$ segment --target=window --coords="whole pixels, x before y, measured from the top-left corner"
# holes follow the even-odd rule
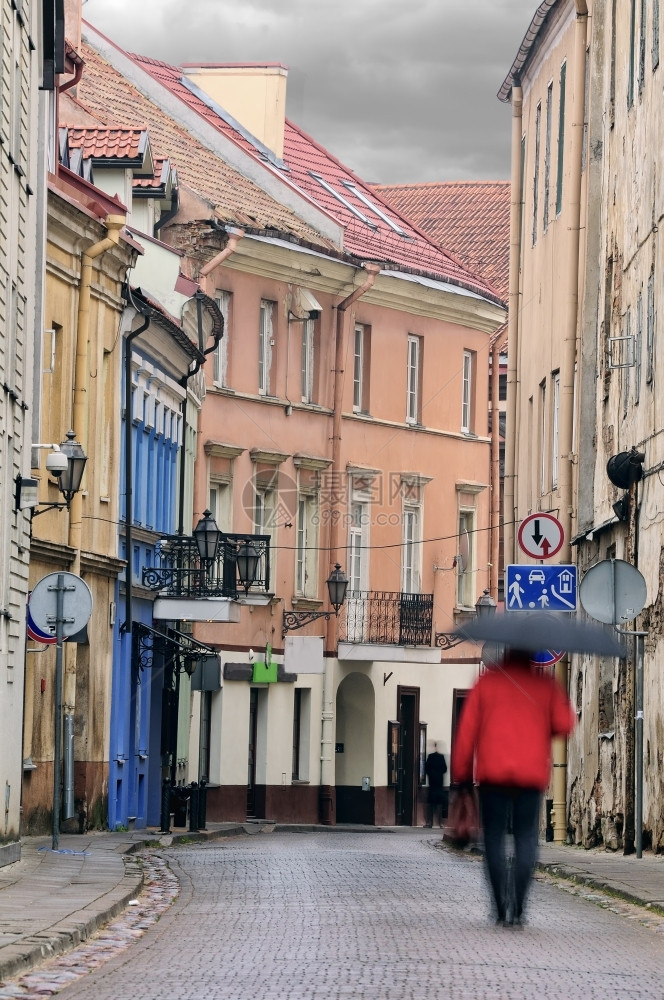
[[[364,502],[352,501],[350,511],[349,548],[349,592],[354,595],[358,595],[367,588],[366,560],[365,555],[365,538],[367,533],[369,518],[369,505]]]
[[[209,502],[208,506],[212,516],[222,531],[227,532],[232,531],[232,491],[230,479],[226,481],[214,480],[210,481],[209,496]]]
[[[659,23],[660,15],[659,6],[660,8],[659,0],[653,0],[652,11],[652,67],[653,71],[659,66]]]
[[[370,334],[369,329],[366,325],[356,324],[354,334],[354,357],[353,380],[353,412],[369,413],[369,380],[370,358]]]
[[[552,489],[556,488],[558,484],[559,444],[559,418],[560,396],[560,372],[555,372],[552,377],[552,427],[551,450],[551,483]]]
[[[547,89],[546,110],[545,139],[544,182],[543,232],[547,232],[549,221],[550,189],[551,155],[552,117],[553,111],[553,83],[550,82]]]
[[[638,405],[640,398],[640,391],[642,368],[642,327],[643,323],[642,308],[642,292],[638,293],[637,304],[636,331],[634,348],[635,364],[634,403]]]
[[[421,394],[420,390],[421,378],[421,338],[409,334],[407,352],[407,395],[406,422],[413,424],[421,423],[421,404],[420,400]]]
[[[646,43],[646,0],[641,0],[640,5],[639,45],[638,91],[641,95],[645,81]]]
[[[532,237],[532,246],[536,245],[537,239],[538,211],[539,183],[540,134],[541,130],[541,102],[537,104],[536,112],[535,135],[534,168],[533,187],[533,214]]]
[[[654,325],[655,321],[654,304],[654,273],[651,273],[648,280],[647,295],[646,344],[646,383],[651,384],[653,380],[654,364],[654,338],[655,332]]]
[[[630,365],[629,363],[621,368],[623,395],[623,417],[627,417],[630,389]],[[625,319],[625,344],[629,346],[631,335],[631,308],[628,307]]]
[[[636,54],[635,50],[636,40],[636,0],[630,0],[630,27],[629,50],[629,70],[627,100],[628,109],[632,107],[634,102],[634,81],[636,65]]]
[[[563,63],[560,71],[559,94],[559,117],[558,140],[557,175],[556,198],[556,215],[559,215],[562,209],[564,153],[565,125],[566,74],[566,63]]]
[[[302,325],[301,366],[301,396],[302,402],[312,403],[314,399],[314,320],[308,319]]]
[[[318,567],[317,550],[318,536],[317,529],[319,508],[317,494],[299,494],[297,505],[296,544],[296,566],[295,589],[299,596],[314,598],[318,597]]]
[[[401,588],[403,593],[415,594],[420,593],[421,587],[420,560],[421,551],[420,536],[420,511],[419,507],[404,505],[403,516],[403,543],[402,576]]]
[[[540,429],[540,495],[544,494],[547,488],[546,445],[546,382],[544,379],[540,385],[540,415],[539,415]]]
[[[228,385],[227,376],[229,338],[230,334],[230,325],[229,320],[231,293],[224,291],[218,291],[215,297],[217,305],[223,317],[223,335],[214,352],[213,367],[213,378],[215,385],[224,387]]]
[[[270,395],[270,373],[272,358],[272,348],[274,343],[273,334],[273,315],[275,303],[261,299],[260,310],[258,384],[259,394]]]
[[[464,351],[463,355],[462,376],[462,399],[461,430],[465,433],[473,433],[473,381],[475,362],[475,353],[471,351]]]
[[[309,740],[311,709],[311,690],[304,688],[294,688],[293,721],[292,780],[297,781],[309,781]]]
[[[474,571],[474,510],[462,509],[459,513],[457,567],[457,605],[464,607],[474,607],[473,581]]]

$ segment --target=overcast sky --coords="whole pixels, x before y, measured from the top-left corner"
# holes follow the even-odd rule
[[[287,115],[368,182],[397,183],[460,179],[508,179],[509,173],[510,109],[495,98],[538,5],[538,0],[84,0],[83,16],[122,47],[173,63],[204,61],[232,62],[259,61],[281,62],[289,67]]]

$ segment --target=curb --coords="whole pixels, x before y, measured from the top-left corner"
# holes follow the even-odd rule
[[[91,936],[97,930],[124,910],[129,902],[143,887],[143,870],[139,861],[132,858],[126,866],[122,881],[105,895],[114,899],[112,903],[81,920],[80,916],[95,905],[95,901],[87,907],[69,916],[48,930],[2,949],[5,955],[0,955],[0,981],[25,974],[45,959],[70,951]]]
[[[539,861],[536,868],[554,877],[564,878],[577,884],[589,887],[656,913],[664,915],[664,906],[657,903],[650,902],[626,890],[618,888],[607,882],[588,874],[581,874],[577,871],[567,868],[559,863]]]

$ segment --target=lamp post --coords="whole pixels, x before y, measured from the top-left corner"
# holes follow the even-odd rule
[[[475,604],[475,610],[477,617],[482,618],[490,617],[495,614],[497,605],[490,593],[489,589],[485,588]],[[443,632],[435,634],[435,646],[445,649],[451,648],[466,640],[463,635],[459,635],[455,632],[450,633]]]
[[[333,613],[336,617],[345,601],[348,584],[348,579],[338,562],[326,581],[330,603],[334,611],[318,611],[314,610],[294,611],[283,611],[282,638],[289,631],[300,629],[311,622],[323,618],[329,621]]]

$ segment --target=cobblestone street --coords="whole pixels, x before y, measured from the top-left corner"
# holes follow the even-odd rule
[[[437,998],[488,1000],[598,1000],[617,995],[632,1000],[661,996],[664,973],[663,919],[647,910],[544,877],[535,882],[525,929],[492,927],[481,860],[440,849],[440,838],[411,830],[387,833],[273,833],[203,845],[184,846],[164,852],[182,885],[177,901],[137,941],[69,986],[56,985],[65,1000],[94,996],[96,1000],[199,1000],[205,996],[221,1000],[279,1000],[361,998],[365,1000],[431,1000]],[[55,992],[35,985],[35,996]],[[7,992],[2,995],[27,996],[33,991]]]

